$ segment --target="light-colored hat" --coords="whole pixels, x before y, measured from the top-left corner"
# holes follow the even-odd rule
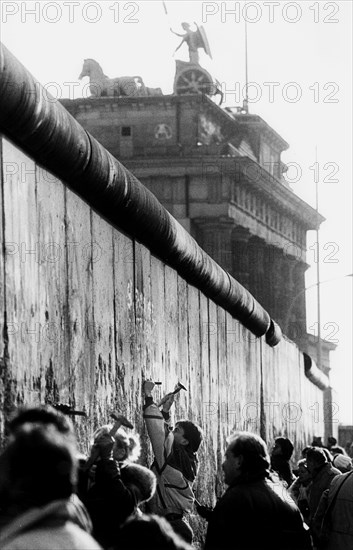
[[[352,469],[352,459],[349,457],[342,454],[336,454],[333,460],[333,466],[340,470],[342,473],[346,473]]]

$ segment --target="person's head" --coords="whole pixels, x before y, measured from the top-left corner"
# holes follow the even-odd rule
[[[333,466],[343,473],[346,473],[352,470],[352,460],[349,456],[342,454],[337,453],[334,457],[333,462]]]
[[[311,479],[311,476],[308,470],[307,466],[306,459],[300,459],[297,464],[297,468],[298,478],[301,484],[305,485],[309,483]]]
[[[316,447],[323,447],[322,439],[321,436],[314,436],[312,441],[311,446]]]
[[[325,465],[328,461],[327,457],[323,449],[315,447],[311,447],[307,452],[306,457],[307,462],[307,466],[309,473],[313,476],[321,467]]]
[[[33,425],[44,425],[42,426],[52,425],[56,428],[58,432],[70,437],[75,438],[74,429],[71,420],[66,415],[49,405],[41,405],[37,406],[20,406],[11,416],[8,426],[10,437],[15,437],[18,430],[22,428],[25,424],[29,423]]]
[[[128,464],[121,468],[121,477],[124,484],[132,490],[136,498],[138,505],[151,499],[156,491],[156,476],[150,469],[138,464]]]
[[[115,460],[119,461],[130,460],[131,462],[135,462],[139,459],[141,451],[140,439],[138,434],[134,433],[128,434],[126,432],[123,428],[119,428],[114,437],[113,456]]]
[[[308,450],[312,448],[311,446],[307,446],[303,448],[301,452],[303,458],[305,459],[307,454]]]
[[[121,550],[149,548],[153,548],[153,550],[192,550],[191,546],[185,542],[182,538],[175,533],[172,527],[165,518],[155,515],[147,515],[143,514],[139,516],[133,516],[124,523],[120,530],[119,542],[115,550]]]
[[[175,443],[184,446],[195,454],[198,450],[203,438],[203,436],[201,428],[192,422],[187,420],[183,420],[176,423],[175,427],[173,431],[174,439]]]
[[[3,453],[3,458],[10,488],[10,501],[25,508],[30,502],[30,506],[42,506],[54,500],[69,498],[75,488],[77,475],[76,447],[64,433],[59,432],[53,424],[42,425],[25,423],[16,430],[16,434]]]
[[[240,432],[231,436],[227,441],[228,445],[226,450],[225,457],[222,467],[224,474],[224,480],[227,485],[231,485],[240,475],[249,474],[247,475],[260,474],[267,475],[270,465],[270,459],[268,454],[267,447],[265,443],[260,436],[247,432]]]
[[[338,454],[347,455],[347,454],[344,448],[340,446],[336,445],[337,446],[332,446],[330,450],[331,454],[334,455]]]
[[[335,437],[331,436],[329,436],[328,439],[328,446],[331,447],[337,445],[337,439]]]
[[[139,435],[135,433],[128,434],[124,429],[120,427],[114,436],[113,455],[114,459],[119,462],[126,460],[133,462],[137,461],[140,457],[141,447]],[[101,436],[109,434],[113,427],[112,423],[100,427],[94,432],[92,444],[94,445]]]
[[[182,25],[182,27],[185,31],[189,31],[190,27],[190,24],[186,22],[182,22],[181,27]]]
[[[281,455],[285,460],[289,461],[293,453],[294,447],[292,443],[289,438],[283,437],[277,437],[275,440],[274,447],[272,451],[272,456]]]

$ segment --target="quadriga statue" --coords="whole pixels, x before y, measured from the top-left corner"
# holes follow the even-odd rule
[[[112,96],[138,96],[163,95],[161,88],[149,88],[145,86],[143,79],[139,76],[125,76],[114,78],[110,78],[106,76],[98,62],[92,59],[85,59],[79,79],[88,76],[90,80],[90,87],[91,97]]]

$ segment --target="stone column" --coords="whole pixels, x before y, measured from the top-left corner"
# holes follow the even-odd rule
[[[309,268],[307,264],[301,261],[296,261],[292,271],[293,275],[292,276],[293,280],[291,301],[293,303],[288,324],[291,328],[288,335],[294,339],[298,343],[306,339],[306,298],[304,288],[305,290],[305,271]]]
[[[249,287],[250,291],[263,307],[267,308],[266,299],[267,293],[265,271],[265,264],[266,244],[264,240],[255,236],[250,238],[248,245],[249,273]]]
[[[198,218],[193,220],[197,226],[198,241],[201,247],[224,269],[232,274],[232,254],[231,237],[234,224],[233,219],[213,218],[202,219]]]
[[[278,268],[279,272],[279,289],[276,312],[278,318],[278,322],[285,333],[286,331],[287,315],[288,311],[291,307],[293,296],[294,285],[293,284],[293,260],[287,257],[285,253],[281,249]]]
[[[276,286],[278,283],[277,279],[278,275],[277,271],[278,249],[272,245],[265,244],[264,248],[263,261],[264,268],[263,277],[263,306],[275,320],[276,304]]]
[[[280,247],[267,244],[263,240],[257,239],[258,243],[257,246],[259,249],[258,253],[259,261],[258,260],[259,271],[253,275],[258,282],[259,289],[258,293],[260,301],[276,322],[278,322],[282,328],[291,297],[290,286],[290,266]]]
[[[249,287],[249,259],[248,242],[251,236],[250,231],[240,225],[233,228],[231,239],[232,241],[231,245],[232,249],[232,264],[231,273],[235,279],[248,289],[251,291]]]

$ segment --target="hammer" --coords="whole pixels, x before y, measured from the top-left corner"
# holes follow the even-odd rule
[[[180,390],[184,389],[183,390],[187,391],[187,390],[184,385],[179,382],[176,384],[174,391],[170,392],[163,397],[161,401],[157,404],[158,407],[162,405],[168,400],[170,396],[177,394]]]
[[[132,429],[133,425],[129,422],[125,416],[121,414],[117,414],[113,412],[109,416],[114,419],[115,423],[108,433],[109,436],[114,437],[120,426],[121,425],[128,428]],[[88,471],[97,459],[99,455],[99,449],[97,445],[93,444],[90,455],[83,469]]]

